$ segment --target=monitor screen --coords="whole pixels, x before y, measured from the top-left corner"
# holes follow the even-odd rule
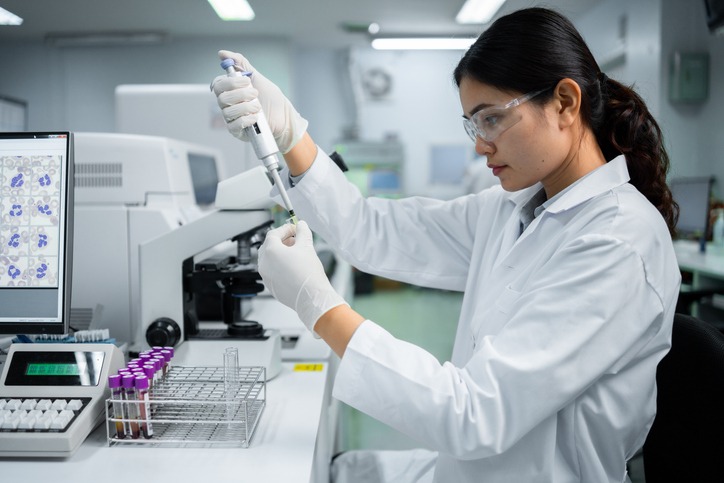
[[[200,206],[207,206],[212,205],[215,201],[217,188],[219,181],[219,177],[216,165],[216,160],[213,156],[188,152],[188,158],[189,164],[196,202]]]
[[[393,169],[374,169],[369,172],[368,189],[371,194],[380,193],[398,193],[402,190],[400,176],[399,172]]]
[[[694,178],[679,178],[671,180],[670,185],[673,197],[679,206],[679,216],[676,229],[678,237],[691,238],[697,238],[706,237],[708,230],[712,178],[708,177],[696,177]]]
[[[73,174],[72,134],[68,132],[24,132],[20,133],[0,133],[0,334],[61,334],[67,332],[70,304],[70,277],[72,244]]]

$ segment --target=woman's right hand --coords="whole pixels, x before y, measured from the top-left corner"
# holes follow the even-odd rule
[[[216,96],[229,132],[236,137],[245,141],[249,141],[245,134],[245,128],[256,123],[259,111],[263,110],[280,151],[285,155],[301,140],[307,130],[308,122],[299,114],[277,86],[255,70],[245,57],[238,53],[222,50],[218,52],[220,59],[234,59],[236,71],[251,72],[251,76],[236,76],[220,75],[213,80],[211,88]]]

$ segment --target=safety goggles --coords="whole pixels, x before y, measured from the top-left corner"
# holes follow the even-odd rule
[[[463,122],[466,132],[475,143],[477,137],[487,142],[491,142],[504,132],[522,119],[522,113],[516,107],[547,91],[547,89],[537,91],[525,94],[508,102],[502,106],[495,106],[482,109],[474,114],[469,118],[464,118]]]

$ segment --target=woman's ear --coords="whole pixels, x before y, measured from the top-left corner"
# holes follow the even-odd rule
[[[569,78],[563,78],[556,86],[554,90],[553,97],[556,103],[559,126],[561,128],[570,127],[578,119],[581,105],[581,89],[577,82]]]

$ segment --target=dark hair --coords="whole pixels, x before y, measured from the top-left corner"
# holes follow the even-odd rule
[[[621,154],[625,155],[632,184],[659,210],[673,235],[678,215],[678,208],[665,181],[670,161],[664,145],[661,130],[642,99],[633,89],[607,77],[602,72],[582,37],[569,20],[555,11],[543,8],[530,8],[517,11],[500,18],[484,31],[463,57],[454,71],[454,78],[458,88],[463,78],[468,77],[502,90],[509,90],[524,93],[550,88],[550,92],[535,98],[531,102],[543,103],[551,97],[553,87],[562,79],[569,78],[578,83],[582,92],[581,115],[583,123],[591,128],[607,161]]]

